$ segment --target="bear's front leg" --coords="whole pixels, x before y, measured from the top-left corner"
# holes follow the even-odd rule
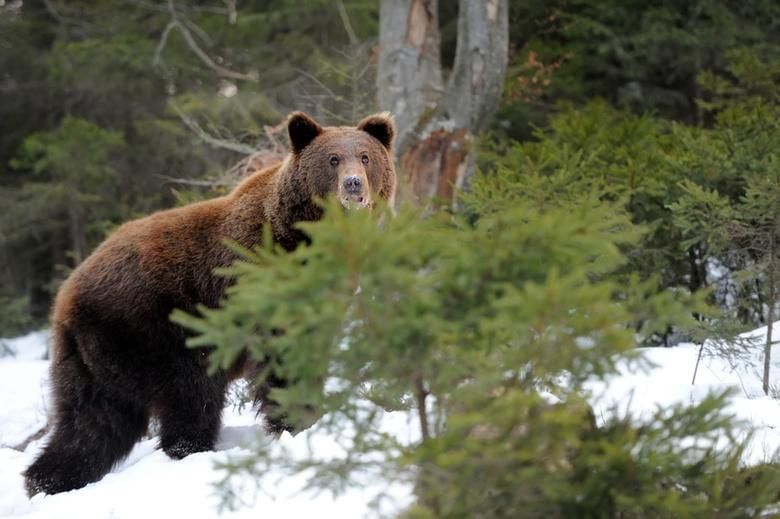
[[[252,386],[254,403],[258,410],[258,414],[264,414],[265,430],[276,437],[287,431],[294,435],[314,424],[321,414],[313,405],[304,405],[300,411],[295,417],[291,417],[288,413],[281,408],[280,404],[271,398],[270,393],[275,389],[283,389],[289,386],[289,381],[272,373],[268,374],[265,378],[258,382],[258,375],[262,369],[262,363],[256,367],[248,378]]]
[[[288,384],[286,380],[270,374],[261,382],[256,381],[256,371],[255,376],[249,379],[254,393],[253,398],[254,402],[259,414],[263,414],[266,431],[270,434],[277,436],[286,431],[292,433],[296,432],[296,428],[288,419],[288,415],[283,411],[278,403],[270,398],[271,391],[276,388],[286,388]]]

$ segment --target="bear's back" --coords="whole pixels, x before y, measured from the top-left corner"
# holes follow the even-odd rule
[[[232,239],[249,248],[260,238],[262,225],[267,223],[265,202],[272,194],[280,164],[254,173],[245,179],[228,195],[175,208],[160,211],[126,223],[119,227],[95,249],[91,255],[75,269],[61,287],[56,298],[52,317],[53,325],[86,313],[99,314],[102,318],[131,320],[165,317],[175,307],[191,310],[199,303],[214,306],[222,295],[226,280],[213,274],[213,269],[230,264],[235,256],[224,244],[224,239]]]
[[[190,308],[207,294],[202,293],[211,279],[212,264],[221,262],[219,230],[223,227],[225,197],[158,212],[120,226],[83,262],[74,270],[59,290],[55,304],[53,318],[54,323],[71,320],[74,314],[98,314],[107,319],[131,319],[136,316],[167,311],[168,307],[179,304]]]

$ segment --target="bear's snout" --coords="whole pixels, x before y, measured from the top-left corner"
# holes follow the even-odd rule
[[[341,180],[339,188],[339,197],[342,204],[346,209],[362,208],[369,207],[370,203],[370,197],[367,188],[367,179],[361,175],[352,173],[354,174],[348,174]]]
[[[345,178],[343,183],[345,192],[350,195],[358,195],[362,194],[363,183],[359,176],[352,175]]]

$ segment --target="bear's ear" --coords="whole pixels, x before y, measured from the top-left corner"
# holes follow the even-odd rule
[[[299,153],[309,144],[323,131],[322,127],[312,118],[303,112],[298,112],[291,113],[288,120],[288,133],[292,149],[295,154]]]
[[[389,112],[384,112],[372,115],[365,118],[357,124],[357,129],[366,132],[377,139],[388,151],[391,150],[392,142],[395,135],[395,127],[393,117]]]

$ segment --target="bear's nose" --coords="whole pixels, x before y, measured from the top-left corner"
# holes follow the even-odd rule
[[[345,178],[343,182],[344,188],[347,193],[353,195],[360,194],[362,190],[362,180],[357,176],[353,175]]]

